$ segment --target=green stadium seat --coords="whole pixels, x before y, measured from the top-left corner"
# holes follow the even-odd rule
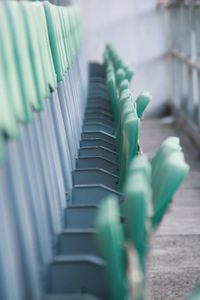
[[[108,197],[99,209],[96,221],[96,226],[99,232],[99,243],[102,254],[106,262],[106,269],[111,291],[112,298],[118,300],[124,299],[128,299],[127,291],[126,272],[125,259],[124,238],[122,228],[119,222],[119,218],[120,214],[116,199],[113,197]]]
[[[153,175],[152,181],[153,189],[153,196],[154,214],[152,220],[154,228],[158,226],[164,215],[171,201],[174,194],[188,173],[190,167],[185,163],[183,153],[179,152],[175,150],[175,151],[168,155],[164,160],[157,171],[157,175]]]

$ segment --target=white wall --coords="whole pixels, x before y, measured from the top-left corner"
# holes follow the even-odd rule
[[[81,5],[84,18],[87,49],[89,60],[95,60],[102,61],[102,55],[104,47],[107,42],[113,43],[120,54],[127,63],[135,67],[136,71],[136,75],[132,85],[133,90],[136,95],[143,90],[149,90],[153,96],[153,101],[148,111],[149,114],[153,114],[158,113],[162,110],[164,102],[171,97],[171,87],[169,78],[170,76],[169,64],[167,55],[169,47],[168,16],[166,10],[156,9],[156,0],[78,0]]]

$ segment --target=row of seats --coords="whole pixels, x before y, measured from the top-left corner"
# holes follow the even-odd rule
[[[87,85],[87,66],[81,40],[82,40],[80,13],[78,6],[58,7],[47,2],[7,1],[0,1],[0,97],[1,101],[0,120],[0,156],[1,160],[0,173],[0,218],[1,222],[0,231],[1,240],[0,247],[0,299],[7,300],[13,300],[42,299],[47,288],[48,265],[53,259],[57,250],[58,234],[62,231],[65,221],[65,209],[71,197],[72,189],[72,172],[75,166],[81,132],[82,122],[86,103]]]
[[[32,111],[38,111],[42,110],[45,100],[56,87],[58,81],[62,80],[65,73],[72,63],[76,55],[80,45],[80,19],[78,7],[70,7],[66,9],[54,6],[47,2],[42,3],[38,2],[30,3],[25,1],[20,3],[12,1],[12,2],[1,2],[1,63],[2,101],[4,108],[1,112],[1,129],[9,136],[13,137],[18,133],[19,127],[16,125],[21,122],[26,123],[31,120]]]
[[[73,191],[70,205],[66,210],[66,219],[65,228],[58,238],[58,252],[49,269],[49,283],[47,299],[96,299],[143,299],[145,295],[145,278],[149,241],[152,231],[156,229],[165,213],[173,195],[187,174],[188,170],[177,138],[171,137],[162,143],[151,163],[144,155],[139,154],[138,140],[140,120],[145,108],[151,99],[150,93],[144,92],[135,101],[130,91],[130,83],[126,81],[126,74],[121,77],[121,82],[115,85],[116,79],[119,73],[124,74],[124,70],[115,69],[113,57],[109,56],[104,67],[97,64],[91,64],[88,98],[82,130],[79,153],[75,169],[73,173]],[[119,107],[116,113],[116,120],[114,113],[114,107]],[[109,45],[105,51],[113,52]],[[139,119],[137,110],[140,106],[140,117]],[[112,83],[109,81],[112,71]]]
[[[73,186],[71,202],[66,211],[66,219],[65,228],[58,238],[58,248],[57,255],[49,267],[49,282],[47,299],[60,299],[61,295],[66,299],[110,299],[110,295],[105,273],[105,262],[100,252],[96,243],[96,238],[99,232],[95,228],[95,220],[99,205],[105,197],[111,195],[116,198],[118,202],[123,202],[123,195],[122,191],[119,187],[120,171],[120,159],[117,146],[116,128],[113,119],[113,109],[106,79],[106,70],[105,66],[94,63],[90,65],[90,74],[88,98],[83,124],[79,151],[75,169],[73,173]],[[137,136],[133,136],[137,145]]]
[[[133,77],[134,72],[131,68],[126,66],[123,62],[119,56],[112,47],[113,46],[108,45],[105,52],[104,57],[104,63],[106,70],[107,82],[110,96],[112,100],[112,107],[116,131],[117,149],[119,154],[120,170],[120,175],[119,189],[122,189],[125,176],[128,167],[132,158],[137,155],[139,151],[138,138],[139,134],[140,120],[147,106],[151,100],[151,96],[148,91],[143,92],[135,99],[134,99],[129,87],[129,83]]]
[[[119,141],[118,148],[120,158],[120,188],[123,193],[123,202],[119,202],[116,196],[110,195],[101,203],[97,214],[96,225],[100,252],[106,263],[106,277],[108,281],[111,298],[115,300],[130,299],[145,299],[146,295],[145,283],[146,273],[146,265],[148,254],[150,237],[152,233],[159,225],[172,199],[174,194],[188,173],[189,168],[185,161],[178,138],[174,137],[170,137],[163,142],[150,162],[145,155],[138,155],[138,150],[137,146],[139,133],[139,119],[138,115],[142,116],[143,110],[150,101],[150,95],[146,92],[139,96],[134,102],[129,89],[128,81],[126,78],[126,68],[113,50],[109,45],[104,58],[107,71],[107,80],[112,102],[113,111],[116,122],[116,137]],[[126,129],[131,134],[127,137]]]
[[[146,264],[149,246],[149,240],[152,233],[159,225],[168,208],[174,194],[184,179],[188,172],[188,165],[184,162],[183,155],[181,151],[176,138],[172,137],[164,141],[159,148],[150,164],[146,156],[142,155],[135,158],[130,165],[128,173],[125,181],[124,192],[124,202],[119,206],[116,197],[109,196],[100,206],[97,218],[97,226],[99,234],[99,241],[102,255],[105,259],[107,263],[107,273],[113,297],[113,299],[127,299],[133,295],[132,299],[145,299],[145,282]],[[136,297],[135,292],[139,293]],[[130,263],[133,259],[133,265]]]

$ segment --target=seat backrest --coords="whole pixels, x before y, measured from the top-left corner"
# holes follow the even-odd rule
[[[23,102],[26,110],[26,122],[30,121],[32,117],[32,110],[35,109],[37,110],[39,105],[36,93],[36,88],[34,80],[33,73],[31,65],[31,59],[28,47],[28,42],[25,27],[25,25],[20,4],[19,2],[10,1],[5,3],[6,11],[9,24],[10,31],[13,43],[14,52],[17,71],[20,81],[20,86],[22,93]]]
[[[99,233],[98,234],[99,243],[102,254],[106,262],[106,269],[111,291],[112,296],[114,300],[128,299],[126,292],[126,280],[125,259],[124,238],[122,228],[119,221],[120,215],[118,205],[117,198],[110,196],[105,199],[105,200],[100,206],[97,216],[96,225]]]
[[[187,300],[199,300],[200,298],[200,286],[199,286],[196,288],[195,289],[190,296],[185,299]]]
[[[39,110],[43,109],[44,101],[45,97],[47,97],[49,93],[47,89],[48,87],[46,84],[45,79],[45,75],[43,71],[42,64],[42,58],[39,45],[39,40],[38,36],[40,31],[38,31],[36,26],[35,25],[34,9],[33,8],[30,2],[26,1],[22,1],[24,2],[20,2],[21,10],[24,19],[24,23],[26,31],[26,38],[28,42],[28,48],[31,66],[31,68],[33,72],[33,77],[35,85],[36,91],[36,95],[38,100],[38,104],[37,109]]]
[[[7,82],[7,77],[4,72],[5,68],[6,69],[3,52],[2,51],[2,45],[0,45],[0,67],[1,65],[0,72],[0,80],[1,84],[0,93],[1,104],[0,115],[0,128],[1,134],[5,135],[9,137],[13,137],[17,136],[18,132],[17,121],[15,114],[15,107],[13,104],[12,98],[9,98],[12,94],[10,89],[8,89]],[[1,28],[0,31],[0,38],[2,42],[5,39],[1,39]],[[1,148],[1,158],[3,154],[2,151],[2,146]],[[0,14],[0,18],[2,14],[2,12],[1,11]],[[0,25],[1,25],[2,21],[1,19],[0,21]]]
[[[138,145],[139,127],[140,123],[136,113],[134,112],[130,112],[132,113],[128,114],[122,125],[123,130],[122,145],[122,151],[120,159],[120,164],[121,168],[120,173],[121,182],[121,186],[123,186],[123,182],[125,177],[126,172],[132,159],[138,154]]]
[[[50,43],[47,26],[47,22],[44,9],[43,3],[39,1],[35,1],[32,3],[33,15],[33,16],[35,20],[35,25],[38,35],[38,42],[42,59],[42,67],[45,78],[47,94],[47,98],[49,96],[49,92],[55,89],[57,85],[57,81],[55,69],[51,50]]]
[[[18,65],[16,61],[16,45],[15,45],[12,33],[10,26],[10,21],[8,17],[8,13],[6,7],[7,4],[4,2],[0,2],[0,29],[1,43],[0,47],[1,55],[1,70],[3,77],[1,82],[5,83],[1,85],[1,89],[5,89],[9,97],[8,102],[11,106],[10,109],[14,114],[18,122],[26,122],[30,118],[29,111],[29,105],[24,96],[23,89],[23,84],[21,80],[20,81],[19,70]]]
[[[152,169],[151,164],[150,164],[148,159],[146,155],[142,154],[144,155],[138,155],[135,159],[134,158],[130,164],[129,169],[129,170],[128,174],[130,175],[131,173],[138,172],[143,172],[146,177],[149,183],[150,182],[151,184]]]
[[[152,99],[152,98],[151,94],[147,91],[142,92],[139,96],[138,96],[136,100],[137,112],[139,118],[141,118],[143,115],[146,108]]]
[[[156,175],[154,179],[153,192],[153,196],[154,214],[152,220],[154,228],[158,226],[164,215],[168,206],[171,201],[174,194],[188,173],[190,167],[185,163],[183,153],[175,151],[169,155],[163,162]]]
[[[175,137],[168,137],[159,147],[151,162],[152,166],[152,173],[153,179],[155,176],[157,171],[162,163],[165,159],[167,157],[172,153],[175,151],[180,152],[181,150],[181,148],[179,138]]]
[[[44,1],[44,8],[47,24],[49,38],[54,64],[55,69],[57,77],[57,81],[61,81],[63,78],[64,72],[63,51],[62,46],[64,46],[62,40],[62,36],[61,25],[60,20],[58,14],[58,7],[56,7],[48,2],[49,1]]]
[[[145,156],[139,156],[134,158],[129,169],[126,180],[124,188],[124,195],[125,199],[123,205],[123,212],[125,220],[124,222],[125,236],[127,240],[131,241],[132,245],[137,252],[139,256],[140,266],[144,274],[145,271],[146,258],[148,247],[148,242],[151,231],[151,220],[153,212],[152,205],[152,192],[150,182],[151,184],[151,168],[150,164]]]
[[[116,83],[118,88],[119,88],[121,83],[125,78],[126,74],[122,68],[118,68],[120,69],[117,69],[115,76],[116,76]]]
[[[122,91],[129,88],[129,81],[126,79],[125,79],[121,81],[119,88],[119,93],[121,94]]]

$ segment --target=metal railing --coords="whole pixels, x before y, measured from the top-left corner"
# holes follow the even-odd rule
[[[177,0],[175,1],[163,0],[158,1],[158,5],[162,5],[168,7],[170,15],[171,37],[171,49],[170,54],[172,58],[173,101],[174,101],[176,107],[185,111],[187,115],[198,125],[200,126],[200,1],[188,0]]]

